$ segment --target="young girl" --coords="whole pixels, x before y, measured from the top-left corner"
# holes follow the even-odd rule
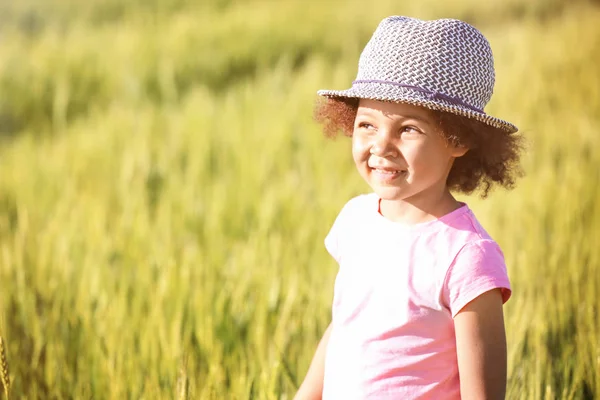
[[[464,22],[447,19],[427,21],[403,17],[389,17],[382,21],[361,55],[357,79],[347,91],[319,91],[327,99],[317,104],[316,115],[329,136],[340,130],[352,138],[352,153],[358,171],[374,192],[351,199],[342,209],[324,242],[327,250],[340,265],[334,288],[332,320],[321,341],[296,399],[503,399],[506,387],[506,345],[502,305],[512,295],[502,252],[496,242],[488,235],[466,204],[456,201],[451,192],[471,193],[479,189],[484,198],[494,183],[510,189],[519,170],[520,138],[514,125],[486,114],[483,109],[491,97],[495,78],[492,53],[488,42],[478,30]]]

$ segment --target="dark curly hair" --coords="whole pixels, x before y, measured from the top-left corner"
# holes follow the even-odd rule
[[[519,162],[524,143],[521,135],[509,133],[476,120],[446,112],[426,109],[438,126],[440,135],[450,144],[457,146],[466,146],[469,150],[463,157],[456,158],[447,179],[447,186],[451,191],[469,194],[477,191],[484,199],[495,184],[511,190],[517,178],[523,175]],[[346,136],[352,136],[359,100],[355,98],[328,98],[317,101],[314,112],[315,119],[322,125],[324,134],[333,139],[340,131]]]

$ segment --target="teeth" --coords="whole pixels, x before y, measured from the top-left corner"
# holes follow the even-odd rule
[[[376,168],[375,169],[378,173],[387,174],[395,174],[399,172],[398,170],[387,170]]]

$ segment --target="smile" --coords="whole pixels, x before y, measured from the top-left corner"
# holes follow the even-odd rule
[[[375,172],[383,174],[395,174],[401,172],[398,170],[392,170],[386,169],[372,168]]]
[[[403,170],[388,169],[374,168],[370,168],[370,170],[376,178],[381,181],[388,182],[392,181],[400,177],[405,175],[407,171]]]

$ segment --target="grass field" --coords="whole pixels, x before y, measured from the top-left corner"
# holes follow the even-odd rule
[[[489,37],[496,58],[497,86],[488,112],[516,123],[529,142],[523,164],[526,175],[512,192],[495,190],[488,199],[466,198],[488,231],[504,249],[514,292],[505,309],[509,355],[508,399],[600,399],[600,27],[600,5],[597,1],[513,0],[438,2],[379,1],[369,2],[329,0],[245,1],[207,0],[194,4],[182,0],[0,1],[0,333],[6,344],[13,399],[132,399],[185,398],[214,399],[290,399],[307,368],[319,338],[328,323],[336,265],[323,248],[323,239],[341,206],[351,197],[368,189],[354,170],[348,139],[325,140],[311,117],[317,88],[346,88],[355,76],[359,53],[381,18],[394,13],[425,18],[458,17],[474,24]]]

